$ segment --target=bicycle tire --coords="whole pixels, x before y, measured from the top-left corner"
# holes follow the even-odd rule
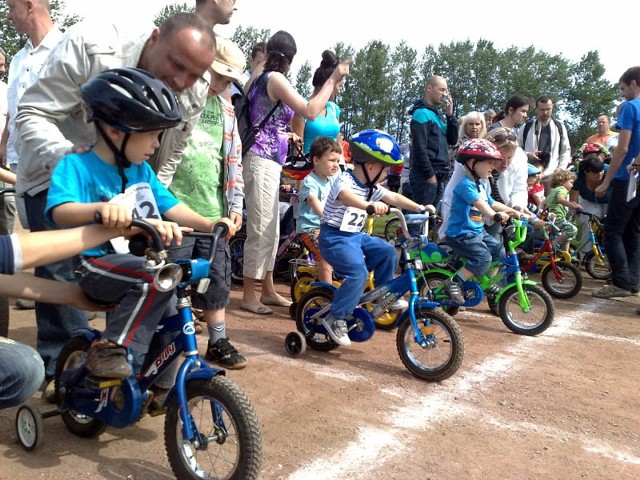
[[[242,389],[231,380],[223,376],[216,376],[209,380],[203,379],[190,380],[186,384],[186,396],[192,422],[202,436],[199,444],[183,438],[181,422],[177,397],[173,396],[167,410],[164,435],[166,452],[172,469],[177,478],[198,480],[204,478],[246,479],[250,480],[258,478],[262,461],[262,437],[259,420],[249,399]]]
[[[586,253],[584,257],[583,262],[585,269],[590,276],[595,279],[602,280],[609,280],[612,276],[612,272],[608,260],[605,255],[605,262],[603,265],[595,255],[593,251],[589,251],[591,252]]]
[[[332,340],[326,332],[315,323],[311,317],[317,311],[325,307],[333,301],[333,292],[325,288],[313,288],[302,297],[298,304],[296,315],[296,326],[298,331],[304,335],[309,347],[315,350],[322,351],[330,351],[336,349],[339,345]]]
[[[579,268],[572,264],[563,261],[555,262],[555,270],[551,263],[545,266],[541,273],[541,281],[544,288],[549,294],[555,298],[562,299],[568,299],[577,295],[581,290],[583,283],[583,278]],[[560,279],[556,278],[556,271],[560,275]]]
[[[244,251],[244,245],[246,238],[246,234],[235,234],[229,241],[229,247],[231,262],[231,273],[230,275],[232,283],[239,285],[243,285],[243,273]]]
[[[57,359],[55,375],[55,388],[60,406],[64,406],[65,401],[64,396],[60,389],[60,379],[63,372],[68,369],[75,368],[80,368],[85,361],[87,352],[91,344],[89,340],[84,337],[77,336],[70,339],[65,344]],[[73,410],[64,410],[61,415],[63,421],[69,430],[74,434],[80,437],[87,438],[94,438],[103,433],[106,428],[106,424],[102,421],[93,419],[87,415],[81,414]]]
[[[428,346],[424,347],[416,343],[411,322],[407,317],[398,328],[396,340],[397,351],[403,364],[411,374],[423,380],[437,382],[447,379],[456,373],[462,363],[464,355],[464,340],[462,332],[456,321],[449,315],[437,307],[436,309],[422,309],[416,314],[419,327],[427,336]],[[449,347],[447,351],[443,352],[443,345]]]
[[[534,336],[543,332],[552,325],[554,314],[554,306],[553,301],[549,294],[543,289],[535,285],[524,284],[523,289],[528,298],[529,302],[533,304],[535,301],[536,312],[532,313],[532,318],[536,314],[542,303],[544,307],[538,319],[527,323],[523,321],[524,317],[529,312],[523,312],[520,303],[519,295],[517,286],[513,285],[504,291],[500,298],[499,307],[500,317],[506,327],[515,333],[528,336]]]
[[[443,284],[449,277],[447,275],[440,272],[430,272],[426,271],[420,283],[420,297],[428,297],[433,296],[435,301],[439,303],[443,299],[442,294],[445,298],[449,298],[443,290],[441,294],[437,294],[430,295],[430,291],[432,292]],[[453,317],[458,314],[460,310],[460,306],[445,305],[441,305],[442,310],[449,315]]]

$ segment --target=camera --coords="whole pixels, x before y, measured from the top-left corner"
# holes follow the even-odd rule
[[[539,151],[537,155],[540,160],[543,164],[545,168],[547,167],[549,163],[551,158],[551,154],[549,152],[543,151]]]

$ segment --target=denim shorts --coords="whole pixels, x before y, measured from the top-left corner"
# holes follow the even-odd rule
[[[466,233],[459,236],[446,238],[446,244],[450,246],[456,253],[467,260],[465,267],[476,276],[480,277],[486,274],[492,261],[505,257],[504,247],[501,242],[493,237],[483,229],[482,233],[478,234],[474,233]]]

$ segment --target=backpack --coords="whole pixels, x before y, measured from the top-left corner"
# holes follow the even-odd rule
[[[232,100],[237,121],[239,134],[242,146],[242,153],[244,154],[254,145],[256,135],[264,126],[269,119],[281,103],[280,99],[257,126],[252,125],[250,118],[250,105],[249,94],[257,87],[258,83],[264,84],[267,78],[263,73],[255,79],[246,95],[242,93],[234,95]],[[240,92],[243,92],[243,86],[233,81]]]

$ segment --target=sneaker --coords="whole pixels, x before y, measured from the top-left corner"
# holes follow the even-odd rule
[[[388,311],[389,310],[395,311],[404,310],[408,308],[408,303],[406,300],[402,299],[398,299],[392,304],[388,307]]]
[[[450,298],[456,303],[461,305],[465,303],[465,299],[462,290],[461,285],[456,282],[453,278],[448,278],[444,283],[445,289]]]
[[[599,289],[592,292],[592,296],[599,298],[607,299],[619,297],[627,297],[633,294],[628,290],[620,288],[612,284],[606,285]]]
[[[485,291],[485,294],[490,311],[496,315],[499,315],[499,309],[498,302],[495,300],[500,292],[500,288],[495,284]]]
[[[51,404],[58,404],[58,398],[57,393],[55,387],[55,379],[51,379],[47,381],[46,380],[46,384],[42,394],[42,399]]]
[[[100,341],[92,345],[88,351],[85,366],[91,374],[97,377],[114,378],[127,378],[133,374],[131,366],[127,359],[126,350],[123,346],[116,345],[106,341]]]
[[[205,356],[205,360],[215,363],[227,369],[241,369],[247,366],[247,360],[238,352],[236,348],[231,345],[228,338],[221,338],[213,344],[208,343],[207,350]]]
[[[333,318],[330,314],[321,319],[322,320],[322,324],[325,328],[328,334],[333,341],[339,345],[344,346],[348,346],[352,343],[348,335],[348,326],[346,320]]]
[[[18,299],[15,304],[16,309],[21,310],[28,310],[35,309],[35,302],[30,300]]]

